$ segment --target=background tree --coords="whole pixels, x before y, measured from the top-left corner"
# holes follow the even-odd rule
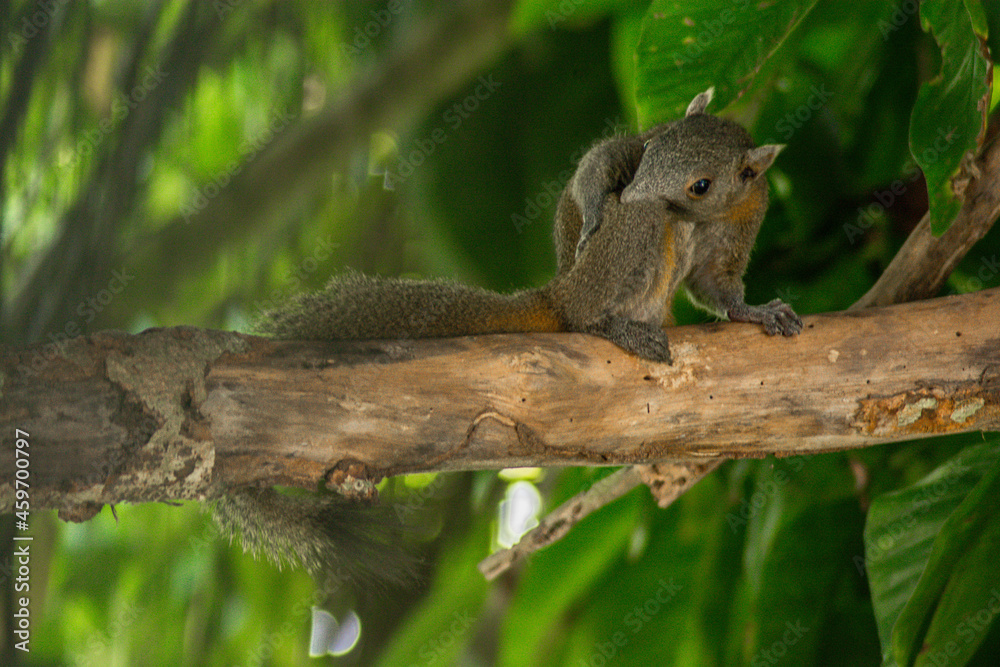
[[[757,141],[789,144],[771,171],[772,201],[748,275],[748,302],[781,297],[803,314],[845,309],[867,292],[929,207],[936,232],[949,228],[975,152],[985,145],[992,75],[987,44],[997,54],[1000,8],[980,0],[848,3],[798,0],[768,5],[730,0],[680,7],[672,2],[311,3],[220,0],[210,3],[160,0],[143,3],[1,2],[3,111],[0,116],[2,329],[4,345],[49,342],[32,364],[43,368],[66,338],[111,327],[135,331],[174,323],[244,330],[260,310],[349,266],[370,273],[452,277],[502,290],[543,283],[554,269],[549,230],[556,197],[583,152],[599,136],[672,119],[698,91],[716,85],[714,107],[748,126]],[[524,566],[487,585],[476,568],[498,534],[497,502],[527,479],[551,507],[608,474],[600,468],[461,474],[392,480],[387,491],[417,530],[428,565],[424,584],[406,592],[341,591],[337,613],[357,608],[364,626],[363,643],[344,659],[355,664],[665,664],[941,664],[993,664],[1000,649],[996,505],[1000,439],[977,433],[806,458],[729,462],[664,511],[641,489],[594,514]],[[255,563],[218,539],[198,505],[116,507],[81,525],[66,525],[45,514],[34,515],[32,663],[301,664],[313,585],[304,574]],[[994,228],[974,247],[947,280],[946,294],[1000,286],[1000,235]],[[674,308],[681,323],[708,319],[681,299]]]

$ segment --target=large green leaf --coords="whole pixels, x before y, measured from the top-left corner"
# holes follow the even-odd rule
[[[645,127],[680,115],[693,97],[711,85],[716,87],[716,108],[722,108],[745,92],[756,74],[769,58],[814,6],[817,0],[791,0],[773,3],[752,3],[744,1],[718,0],[695,3],[672,0],[655,0],[647,11],[644,28],[637,52],[636,85],[639,122]]]
[[[979,0],[926,0],[920,4],[920,21],[924,30],[931,33],[941,50],[941,69],[936,77],[922,86],[912,112],[910,126],[910,148],[914,158],[923,171],[927,182],[932,231],[938,235],[946,230],[961,207],[961,200],[957,197],[952,181],[962,170],[963,159],[969,151],[975,152],[982,142],[991,91],[992,71],[986,44],[987,26],[986,18]]]
[[[1000,571],[996,561],[1000,551],[1000,460],[995,460],[992,467],[947,520],[933,546],[928,563],[911,599],[904,608],[893,630],[893,650],[899,664],[940,664],[943,658],[951,664],[963,665],[972,657],[983,640],[1000,607]]]
[[[923,646],[928,652],[941,649],[964,629],[959,625],[962,615],[974,614],[988,604],[988,580],[1000,586],[1000,572],[996,567],[999,492],[998,488],[1000,444],[996,441],[967,448],[915,485],[874,499],[865,528],[865,560],[885,664],[911,664]],[[969,657],[986,634],[982,631],[969,642],[960,637],[962,655]],[[949,665],[965,664],[949,654]]]
[[[647,516],[630,543],[629,556],[621,565],[609,571],[555,624],[548,638],[550,645],[558,642],[569,620],[573,627],[563,654],[540,657],[534,664],[633,666],[694,664],[712,665],[711,653],[719,644],[701,630],[699,616],[721,601],[728,600],[728,582],[739,565],[739,549],[724,549],[735,540],[718,508],[721,481],[713,476],[701,482],[678,502],[664,511],[655,506],[645,492],[638,493]],[[717,615],[712,630],[720,628]]]

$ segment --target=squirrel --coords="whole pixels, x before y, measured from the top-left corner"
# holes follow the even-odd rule
[[[652,362],[673,363],[664,326],[673,324],[669,310],[676,290],[683,285],[697,304],[730,320],[760,323],[768,334],[796,335],[803,329],[800,317],[779,299],[758,307],[745,304],[742,278],[768,203],[768,186],[764,175],[783,145],[754,146],[749,133],[736,123],[705,113],[714,93],[711,88],[692,99],[683,118],[636,135],[615,136],[596,144],[585,154],[557,203],[554,234],[557,256],[557,275],[545,286],[504,295],[450,281],[375,278],[356,273],[335,277],[320,292],[299,294],[283,306],[263,315],[256,332],[284,339],[333,340],[400,339],[525,332],[583,332],[603,337],[629,352]],[[216,505],[216,518],[227,534],[242,532],[245,550],[263,551],[276,561],[298,559],[314,575],[342,566],[361,567],[392,580],[406,580],[407,568],[392,567],[373,528],[365,527],[367,518],[343,501],[288,499],[271,490],[247,489],[222,498]]]

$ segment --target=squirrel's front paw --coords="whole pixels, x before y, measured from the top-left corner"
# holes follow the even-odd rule
[[[627,351],[649,360],[663,363],[672,364],[668,338],[662,327],[645,322],[635,321],[615,316],[611,316],[603,319],[595,325],[588,328],[588,332],[605,338]]]
[[[641,325],[641,330],[637,330],[627,345],[622,345],[623,348],[645,359],[672,365],[672,357],[670,351],[668,338],[661,327],[644,323],[635,323]]]
[[[780,334],[787,336],[795,335],[801,332],[803,325],[801,318],[786,304],[778,298],[762,306],[751,306],[744,304],[729,310],[728,315],[731,321],[749,322],[762,324],[768,336]]]

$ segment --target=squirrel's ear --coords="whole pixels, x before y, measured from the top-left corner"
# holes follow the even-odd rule
[[[696,114],[700,114],[704,113],[707,106],[714,96],[714,86],[709,88],[705,91],[697,95],[690,103],[685,113],[685,117]]]
[[[762,173],[769,167],[780,152],[786,146],[783,144],[769,144],[749,149],[746,154],[746,166],[751,167],[758,174]]]

